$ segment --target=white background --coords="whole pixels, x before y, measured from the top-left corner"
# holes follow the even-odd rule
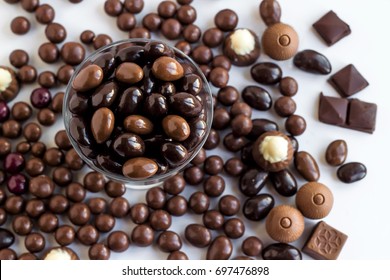
[[[320,181],[330,187],[333,192],[335,200],[332,212],[323,220],[350,236],[341,254],[339,259],[388,259],[390,247],[388,240],[390,235],[389,204],[390,198],[389,171],[389,141],[390,99],[388,95],[389,36],[388,32],[390,1],[384,0],[363,1],[339,0],[316,1],[308,0],[279,0],[282,7],[282,21],[294,26],[300,36],[300,50],[309,48],[319,51],[329,58],[333,67],[333,73],[348,64],[353,63],[371,85],[354,97],[378,104],[377,129],[373,135],[362,133],[319,123],[317,116],[319,94],[322,90],[326,95],[339,96],[327,82],[327,77],[314,75],[302,72],[293,67],[291,60],[279,64],[283,69],[285,75],[296,77],[301,89],[294,98],[297,104],[297,113],[305,117],[307,122],[307,132],[299,137],[300,149],[310,152],[318,161],[321,171]],[[30,55],[32,64],[38,67],[39,71],[56,70],[59,64],[54,67],[41,62],[36,52],[40,44],[46,41],[44,34],[44,27],[36,22],[33,14],[28,14],[18,5],[10,5],[0,1],[0,65],[9,65],[8,56],[11,51],[17,48],[26,50]],[[55,21],[64,25],[68,32],[67,41],[78,40],[79,35],[83,30],[90,29],[98,33],[108,33],[116,40],[128,38],[126,33],[117,30],[114,19],[106,15],[103,10],[103,0],[94,1],[86,0],[76,6],[65,0],[47,1],[41,3],[50,3],[56,10]],[[253,29],[260,37],[265,28],[258,12],[259,0],[195,0],[193,4],[197,9],[198,13],[197,25],[204,29],[213,25],[213,17],[221,9],[230,8],[236,11],[240,17],[238,27],[247,27]],[[328,166],[323,158],[327,144],[336,139],[343,139],[347,141],[349,152],[347,162],[358,161],[364,163],[368,169],[368,175],[364,180],[350,185],[341,183],[336,176],[336,168]],[[315,32],[311,26],[314,22],[331,9],[350,25],[353,33],[331,47],[327,46]],[[189,214],[183,217],[174,217],[172,228],[183,237],[183,250],[192,259],[205,259],[206,250],[192,247],[184,240],[184,228],[188,223],[197,222],[201,223],[201,216]],[[168,254],[160,252],[155,245],[148,248],[139,248],[132,246],[123,254],[111,253],[111,259],[165,259]],[[272,242],[265,232],[264,222],[250,222],[245,220],[247,227],[245,235],[236,241],[232,257],[242,255],[240,245],[246,236],[257,235],[266,245]],[[246,86],[255,83],[250,79],[249,68],[233,68],[230,73],[230,84],[241,90]],[[9,27],[12,19],[20,14],[31,19],[32,27],[28,35],[20,36],[12,34]],[[42,139],[53,145],[54,132],[63,127],[62,119],[58,119],[55,128],[46,129]],[[126,196],[132,204],[144,200],[144,191],[127,190]],[[146,4],[143,12],[136,17],[140,21],[143,14],[156,11],[159,0],[145,0]],[[300,249],[316,221],[306,220],[306,229],[303,236],[294,244]],[[255,112],[253,117],[269,118],[277,121],[283,128],[283,120],[272,111],[268,113]],[[269,185],[261,191],[273,194],[279,203],[294,204],[294,199],[281,198]],[[245,199],[239,193],[236,181],[227,179],[227,187],[225,194],[234,193]],[[76,243],[73,247],[83,259],[88,259],[87,247]],[[128,218],[116,227],[124,230],[130,234],[134,226]],[[18,100],[28,100],[32,87],[22,87]],[[221,146],[220,150],[208,151],[208,155],[218,153],[226,159],[232,156]],[[18,238],[14,247],[19,252],[25,252],[22,238]],[[202,190],[202,187],[188,186],[184,194],[187,198],[195,190]],[[276,100],[279,95],[276,89],[268,88]],[[258,61],[270,61],[263,53]],[[53,238],[48,236],[48,243],[55,245]],[[212,199],[212,208],[216,206],[218,199]],[[53,94],[61,89],[52,89]],[[303,184],[304,180],[299,180],[299,185]],[[213,232],[213,237],[221,233]]]

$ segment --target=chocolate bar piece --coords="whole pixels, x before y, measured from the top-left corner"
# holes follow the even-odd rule
[[[351,30],[348,24],[347,24],[338,17],[337,14],[332,11],[330,11],[326,14],[316,22],[313,25],[314,28],[327,44],[330,46],[334,44],[351,33]]]
[[[376,120],[377,104],[365,102],[358,99],[349,99],[325,96],[321,93],[320,95],[319,110],[319,119],[321,122],[342,127],[372,134],[375,130]]]
[[[370,84],[366,80],[358,71],[354,66],[355,65],[350,64],[345,67],[336,73],[329,79],[329,83],[337,90],[342,97],[349,97],[357,93],[367,87]]]
[[[302,251],[315,259],[326,260],[336,260],[341,252],[345,243],[346,243],[348,236],[334,228],[322,221],[317,224],[309,238],[303,248]]]
[[[348,100],[335,97],[324,96],[322,92],[320,96],[319,113],[319,120],[324,123],[335,125],[341,125],[345,124],[347,120]]]

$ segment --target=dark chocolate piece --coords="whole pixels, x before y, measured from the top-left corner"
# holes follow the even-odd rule
[[[349,97],[359,92],[368,86],[370,84],[366,80],[351,63],[329,78],[329,83],[335,88],[342,97]]]
[[[330,226],[324,222],[319,222],[314,229],[311,235],[304,246],[302,250],[303,252],[316,259],[327,260],[336,260],[341,252],[344,245],[347,240],[348,236],[334,228]]]
[[[330,11],[326,14],[316,22],[313,25],[314,28],[327,44],[331,46],[343,38],[350,34],[351,34],[351,30],[348,24],[341,20],[334,11]]]
[[[325,96],[321,93],[320,97],[319,112],[319,120],[324,123],[331,124],[355,130],[372,134],[375,130],[376,120],[377,104],[365,102],[358,99],[348,99]]]

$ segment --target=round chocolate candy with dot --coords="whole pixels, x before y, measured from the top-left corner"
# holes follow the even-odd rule
[[[296,195],[296,203],[297,207],[302,213],[306,217],[312,219],[321,219],[327,216],[330,212],[332,208],[333,204],[333,197],[332,193],[329,188],[322,184],[318,182],[309,182],[302,186],[299,190]]]
[[[293,57],[296,53],[298,49],[299,43],[299,38],[297,32],[290,26],[286,24],[282,23],[277,23],[268,27],[263,34],[262,41],[263,48],[265,53],[272,58],[276,60],[287,60]]]
[[[301,212],[295,208],[287,205],[279,205],[271,210],[267,217],[266,224],[266,230],[270,237],[275,240],[279,242],[286,243],[294,242],[301,236],[304,230],[304,218]]]

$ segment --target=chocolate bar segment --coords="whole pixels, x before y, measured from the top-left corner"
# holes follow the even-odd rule
[[[322,92],[320,96],[319,111],[319,120],[324,123],[335,125],[344,125],[347,119],[348,103],[349,103],[347,99],[343,99],[334,97],[324,96]]]
[[[373,133],[375,129],[376,119],[377,106],[376,104],[364,102],[357,99],[352,99],[349,103],[349,111],[348,115],[347,124],[345,127],[360,131],[369,133]]]
[[[326,14],[316,22],[312,25],[317,32],[329,46],[331,46],[343,38],[350,34],[351,34],[351,30],[348,24],[341,20],[334,11],[330,11]]]
[[[368,86],[370,84],[366,80],[351,63],[335,74],[329,79],[329,83],[335,88],[342,97],[349,97],[359,92]]]
[[[315,259],[324,260],[336,260],[341,252],[345,243],[346,243],[348,236],[334,228],[324,222],[319,222],[314,229],[311,235],[304,246],[302,251],[310,256]]]
[[[319,110],[319,120],[324,123],[338,126],[372,134],[374,132],[376,124],[376,120],[377,104],[365,102],[358,99],[349,99],[325,96],[321,93],[320,95]]]

